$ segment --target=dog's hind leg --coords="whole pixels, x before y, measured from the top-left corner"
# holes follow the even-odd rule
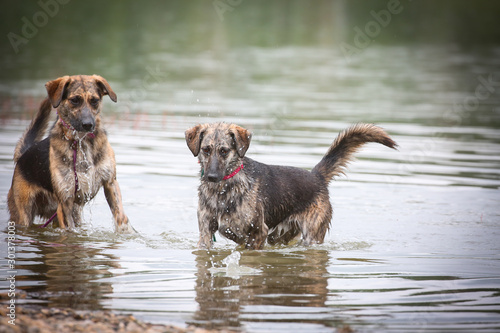
[[[10,214],[10,221],[17,223],[15,224],[20,224],[20,215],[17,206],[16,200],[16,196],[14,193],[13,188],[11,188],[8,193],[8,197],[7,201],[8,205],[8,209]]]
[[[291,219],[287,219],[279,224],[279,225],[272,229],[267,238],[267,241],[269,245],[283,244],[286,245],[295,238],[301,233],[300,229],[299,229],[296,221]]]
[[[302,233],[303,245],[307,246],[315,244],[319,244],[323,243],[326,233],[329,229],[332,216],[332,208],[327,195],[317,199],[307,210],[307,211],[300,214],[300,220],[298,220],[298,225]]]
[[[29,226],[33,223],[34,215],[35,211],[33,203],[34,200],[32,192],[30,189],[30,184],[21,177],[17,177],[17,180],[9,191],[8,194],[8,206],[10,214],[10,221],[12,221],[19,225],[25,226]],[[16,177],[16,170],[13,176]]]
[[[33,200],[28,199],[26,200],[20,198],[16,196],[15,200],[16,204],[12,208],[9,204],[10,217],[10,221],[12,221],[19,225],[24,226],[30,226],[33,222],[35,216],[34,212],[34,208],[32,204],[29,203]]]

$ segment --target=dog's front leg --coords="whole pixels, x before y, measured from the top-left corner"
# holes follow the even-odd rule
[[[261,205],[256,205],[257,207],[252,217],[251,216],[251,221],[248,225],[247,238],[245,244],[246,249],[259,250],[263,248],[266,241],[267,235],[269,233],[269,229],[266,224],[264,220],[264,209]],[[242,222],[244,219],[242,216]]]
[[[73,200],[67,200],[66,202],[58,204],[57,213],[57,220],[58,218],[60,228],[64,229],[68,228],[72,229],[75,228],[75,225],[73,217],[73,210],[72,208],[73,204]]]
[[[248,233],[248,237],[246,241],[245,246],[247,249],[251,249],[258,250],[263,248],[266,239],[268,235],[268,226],[264,222],[263,218],[257,214],[254,219],[250,229]]]
[[[112,181],[104,183],[103,187],[104,187],[105,196],[111,211],[114,219],[115,227],[116,231],[120,233],[134,233],[136,232],[129,222],[128,218],[124,212],[121,193],[118,182],[114,178]]]
[[[199,249],[208,249],[212,248],[214,235],[218,228],[217,222],[215,218],[215,213],[211,213],[206,210],[202,211],[199,210],[197,216],[198,214],[199,233],[200,231],[199,241],[197,245]]]
[[[78,227],[81,225],[82,207],[82,206],[77,205],[73,205],[72,213],[73,221],[75,226]]]

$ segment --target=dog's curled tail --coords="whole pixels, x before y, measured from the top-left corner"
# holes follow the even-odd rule
[[[364,144],[370,142],[374,142],[379,143],[391,148],[396,149],[397,145],[383,129],[372,124],[356,124],[340,133],[334,141],[321,161],[313,168],[312,172],[318,174],[328,183],[336,176],[344,174],[347,165],[351,160],[354,153]]]
[[[17,162],[21,155],[34,144],[42,140],[46,130],[50,116],[50,113],[52,109],[52,106],[49,99],[47,97],[41,104],[39,109],[37,113],[29,126],[24,134],[18,142],[15,149],[14,156],[14,162]]]

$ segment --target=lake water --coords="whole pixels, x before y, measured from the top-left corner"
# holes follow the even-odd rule
[[[209,51],[177,53],[163,49],[141,54],[133,63],[133,79],[116,64],[99,73],[108,78],[119,99],[117,105],[105,98],[103,120],[116,155],[118,176],[126,212],[139,235],[133,236],[114,235],[110,213],[102,193],[85,208],[85,225],[71,233],[54,228],[16,229],[16,269],[17,304],[130,313],[147,321],[256,332],[283,331],[329,332],[347,325],[358,332],[490,332],[500,330],[500,47],[485,47],[468,50],[452,45],[402,47],[373,45],[348,61],[338,49],[316,46],[256,47],[246,46],[231,48],[222,53]],[[385,128],[399,144],[399,152],[374,144],[366,145],[346,174],[329,185],[334,212],[331,229],[322,245],[305,248],[300,246],[266,247],[260,251],[244,250],[218,236],[213,251],[196,250],[198,235],[196,213],[199,166],[184,142],[184,130],[198,123],[215,121],[234,122],[254,132],[248,156],[261,162],[312,168],[321,158],[338,132],[356,122],[373,122]],[[0,81],[1,110],[0,129],[0,216],[2,256],[6,256],[7,195],[13,171],[12,152],[45,92],[43,84],[54,77]],[[106,67],[97,61],[96,70]],[[9,268],[3,259],[2,270]]]

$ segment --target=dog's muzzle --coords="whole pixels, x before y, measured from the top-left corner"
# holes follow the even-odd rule
[[[95,120],[91,113],[88,109],[86,109],[86,108],[82,110],[81,123],[82,130],[86,132],[93,132],[95,129]]]
[[[212,158],[207,165],[207,167],[205,171],[205,179],[210,182],[220,182],[222,179],[222,173],[220,169],[219,171],[219,164],[216,158]]]

